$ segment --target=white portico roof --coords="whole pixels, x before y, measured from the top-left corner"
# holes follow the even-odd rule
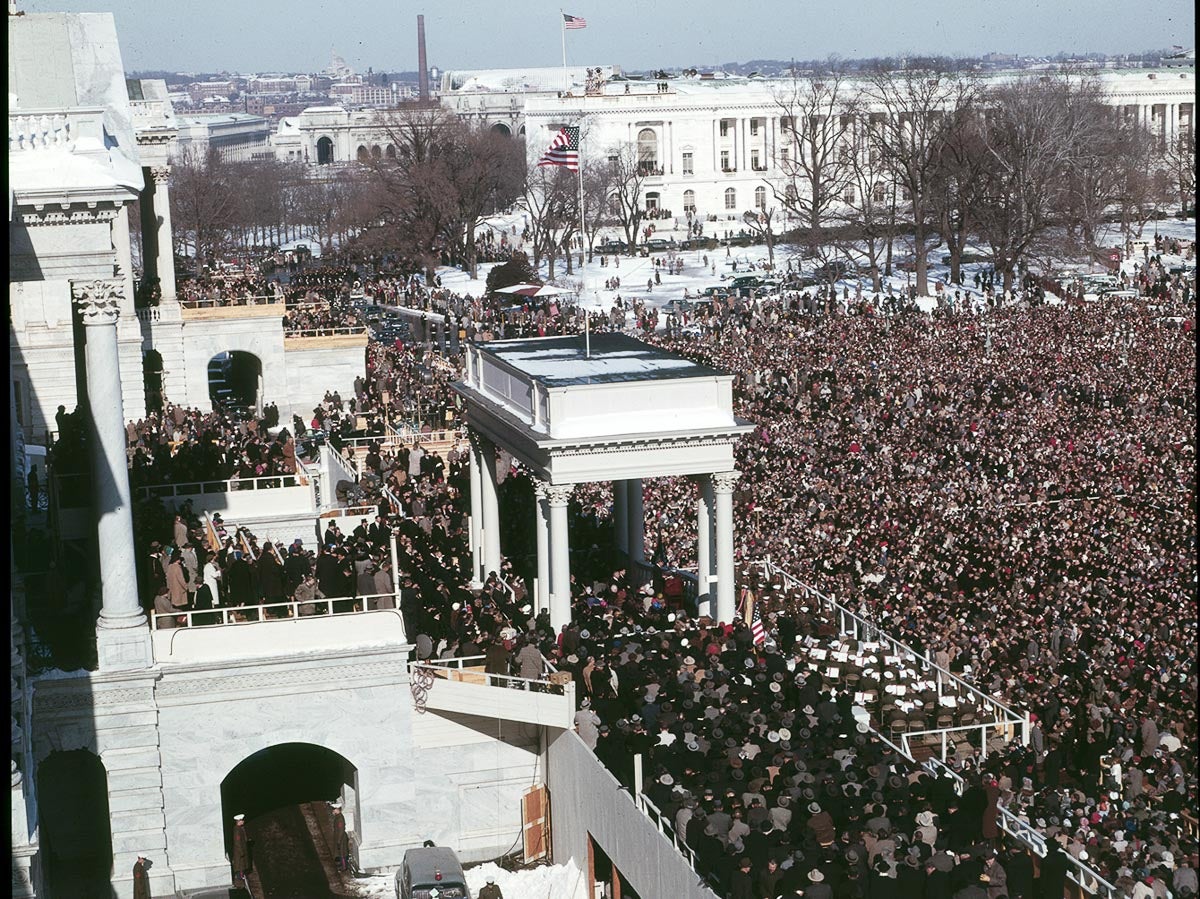
[[[618,470],[622,476],[680,475],[733,469],[733,447],[739,437],[754,427],[732,414],[732,376],[621,334],[591,335],[589,353],[583,336],[501,341],[470,345],[467,379],[456,387],[467,401],[467,424],[554,482],[606,480]]]

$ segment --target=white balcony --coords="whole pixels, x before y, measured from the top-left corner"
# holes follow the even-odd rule
[[[453,712],[567,729],[572,727],[575,713],[575,688],[573,682],[557,683],[558,677],[550,678],[555,672],[546,664],[546,680],[533,680],[486,673],[482,656],[463,659],[439,660],[415,664],[411,667],[412,689],[418,709]]]

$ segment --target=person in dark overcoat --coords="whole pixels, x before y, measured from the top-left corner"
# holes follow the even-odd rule
[[[232,850],[230,859],[235,883],[245,880],[247,874],[251,868],[251,864],[248,834],[245,827],[245,817],[242,813],[234,816],[235,823],[232,836]]]
[[[346,822],[342,812],[342,805],[339,801],[332,803],[333,817],[332,821],[334,833],[334,844],[333,848],[336,866],[339,871],[348,870],[349,862],[349,843],[346,828]]]
[[[135,863],[132,874],[133,884],[133,899],[151,899],[151,894],[148,876],[148,870],[151,864],[144,856],[139,854]]]

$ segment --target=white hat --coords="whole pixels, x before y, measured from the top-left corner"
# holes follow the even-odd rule
[[[343,807],[343,803],[339,800],[334,801],[329,803],[330,808],[336,811],[340,811]]]
[[[232,817],[237,822],[242,822],[245,818],[245,814],[237,814]]]
[[[808,879],[812,882],[822,882],[824,879],[824,875],[817,869],[813,869],[808,874]]]

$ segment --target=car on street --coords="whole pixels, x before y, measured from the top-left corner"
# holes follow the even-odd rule
[[[596,247],[596,252],[606,255],[626,253],[628,247],[623,241],[607,240]]]

